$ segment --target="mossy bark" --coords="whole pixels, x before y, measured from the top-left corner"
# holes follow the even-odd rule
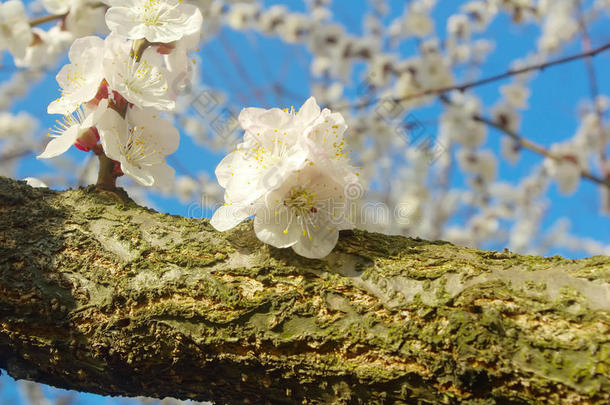
[[[525,256],[464,248],[445,243],[353,231],[343,233],[334,252],[324,260],[309,260],[259,243],[248,222],[227,233],[216,232],[206,220],[188,219],[157,213],[93,188],[61,192],[31,188],[23,183],[0,177],[0,366],[13,376],[76,390],[113,395],[189,398],[231,404],[357,403],[368,404],[435,404],[608,403],[610,399],[610,257],[597,257],[579,260]]]

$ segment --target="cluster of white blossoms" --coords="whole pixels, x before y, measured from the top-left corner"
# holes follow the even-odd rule
[[[94,0],[42,0],[41,3],[35,2],[28,3],[29,9],[36,9],[50,14],[40,18],[34,18],[30,20],[24,3],[20,0],[10,0],[0,4],[0,52],[7,49],[12,56],[16,66],[24,68],[38,68],[50,66],[54,63],[76,38],[99,32],[104,32],[103,17],[107,7],[104,3]],[[45,31],[37,26],[52,21],[58,22]]]
[[[7,49],[16,58],[21,58],[25,56],[25,51],[27,47],[33,40],[33,35],[31,31],[24,5],[21,1],[15,0],[11,0],[4,3],[0,3],[0,51]]]
[[[214,213],[211,224],[220,231],[231,229],[247,217],[254,216],[254,230],[259,240],[279,248],[291,247],[297,254],[310,258],[322,258],[329,254],[337,243],[339,230],[353,228],[349,212],[354,200],[360,197],[362,188],[358,178],[357,168],[352,165],[344,134],[347,126],[342,115],[326,109],[322,111],[312,96],[297,112],[293,110],[246,108],[239,114],[239,121],[245,132],[243,142],[218,165],[216,173],[220,185],[225,188],[225,204]]]
[[[199,41],[202,19],[201,11],[196,7],[174,0],[109,0],[110,7],[106,13],[106,22],[111,32],[105,39],[95,36],[88,36],[75,40],[69,51],[70,63],[62,68],[56,78],[62,90],[61,96],[48,106],[48,113],[64,115],[48,136],[52,138],[39,158],[50,158],[65,153],[72,145],[84,151],[92,150],[97,154],[103,153],[115,162],[115,176],[126,174],[142,185],[169,189],[172,185],[174,170],[165,163],[165,157],[178,149],[179,131],[159,113],[174,110],[177,95],[185,84],[184,80],[189,70],[187,54]]]

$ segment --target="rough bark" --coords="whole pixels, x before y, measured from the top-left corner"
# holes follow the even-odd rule
[[[596,257],[580,260],[525,256],[463,248],[444,243],[356,231],[343,233],[334,252],[324,260],[309,260],[259,243],[248,222],[225,234],[214,231],[207,221],[163,215],[90,188],[61,192],[31,188],[23,183],[0,177],[0,366],[14,377],[97,394],[187,398],[235,404],[352,403],[459,403],[484,404],[559,403],[609,403],[610,391],[610,257]]]

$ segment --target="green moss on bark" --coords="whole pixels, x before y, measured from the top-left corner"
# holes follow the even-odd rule
[[[171,396],[229,403],[467,403],[474,404],[537,403],[607,403],[610,399],[610,258],[596,257],[577,261],[481,251],[435,242],[355,231],[343,232],[336,250],[324,260],[309,260],[259,243],[248,222],[225,234],[214,231],[208,222],[160,214],[90,188],[60,192],[32,188],[0,177],[0,366],[17,378],[26,378],[68,388],[113,395]]]

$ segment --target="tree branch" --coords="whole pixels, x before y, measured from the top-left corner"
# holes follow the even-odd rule
[[[64,14],[52,15],[47,15],[35,18],[29,21],[29,25],[32,27],[45,24],[45,23],[53,21],[60,20],[66,17],[67,13]]]
[[[610,43],[609,43],[585,52],[560,58],[554,60],[517,69],[511,69],[505,72],[478,80],[451,86],[429,89],[416,93],[410,94],[404,97],[399,97],[391,99],[391,101],[398,103],[431,95],[439,95],[456,90],[463,92],[468,89],[504,79],[514,76],[532,71],[541,70],[554,66],[585,58],[591,58],[610,49]],[[336,106],[333,108],[364,108],[373,105],[381,100],[377,98],[371,98],[350,106]]]
[[[562,161],[570,161],[572,160],[568,157],[561,156],[553,153],[543,146],[540,145],[523,137],[500,124],[490,119],[477,114],[473,115],[473,120],[478,121],[501,131],[512,138],[523,148],[534,152],[540,155],[559,162]],[[585,168],[579,168],[581,177],[598,184],[610,188],[610,179],[604,179],[595,175]]]
[[[15,377],[72,389],[110,395],[140,395],[214,401],[220,404],[268,404],[323,403],[522,404],[526,403],[603,404],[610,402],[610,258],[598,257],[580,260],[523,256],[464,248],[445,243],[355,231],[343,233],[334,252],[324,260],[309,260],[259,243],[248,222],[225,234],[214,231],[207,221],[163,215],[128,202],[121,203],[92,187],[62,192],[31,188],[23,183],[0,177],[0,366]]]
[[[531,141],[499,123],[491,119],[479,114],[473,114],[471,119],[485,124],[502,132],[515,140],[520,147],[534,152],[540,155],[558,162],[563,161],[572,161],[571,158],[559,155],[553,153],[543,146]],[[610,188],[610,179],[601,178],[595,175],[585,168],[579,168],[581,177],[598,184]],[[453,102],[445,95],[441,95],[440,99],[444,104],[453,105]]]

